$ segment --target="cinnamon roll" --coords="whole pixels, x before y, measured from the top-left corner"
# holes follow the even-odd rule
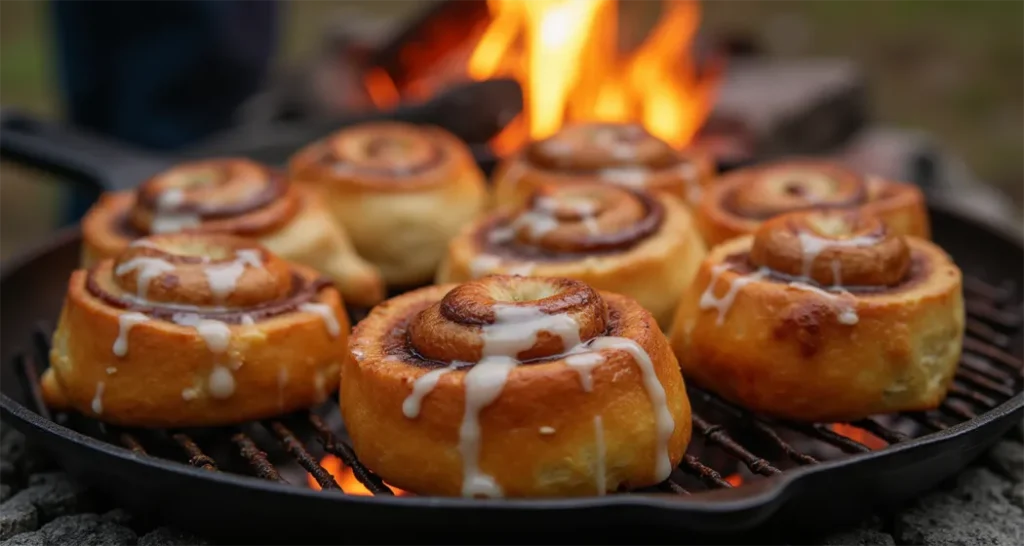
[[[934,408],[942,401],[956,370],[963,338],[964,318],[960,270],[942,250],[928,240],[898,234],[877,218],[858,211],[818,210],[786,214],[764,222],[754,235],[733,239],[712,249],[679,307],[670,339],[687,378],[749,409],[789,419],[815,421],[849,421],[875,414]]]
[[[515,208],[522,205],[538,186],[584,181],[598,181],[631,188],[667,192],[694,206],[699,202],[702,191],[713,180],[715,167],[709,155],[694,150],[680,151],[649,133],[639,124],[595,123],[581,123],[567,126],[551,137],[530,144],[499,166],[494,176],[495,183],[494,206],[500,209]]]
[[[117,257],[133,240],[152,234],[181,232],[224,233],[253,238],[281,257],[316,269],[332,279],[349,304],[369,307],[384,299],[384,284],[379,272],[355,253],[348,235],[342,226],[333,220],[316,195],[307,189],[298,187],[265,166],[247,159],[232,158],[191,162],[178,165],[147,180],[135,192],[105,193],[82,220],[84,244],[83,265],[88,268],[103,259]]]
[[[435,285],[404,294],[379,305],[355,328],[342,374],[341,411],[359,458],[390,484],[421,494],[476,497],[572,496],[602,494],[624,487],[639,487],[662,482],[681,459],[691,436],[690,408],[677,362],[650,314],[626,296],[596,291],[581,282],[568,279],[506,276],[493,276],[460,285]]]
[[[468,226],[450,244],[447,257],[438,270],[438,283],[462,282],[495,273],[574,278],[599,289],[619,293],[633,298],[652,313],[662,328],[667,330],[682,291],[688,286],[706,253],[704,245],[686,207],[670,196],[603,184],[577,182],[537,188],[525,207],[509,213],[496,212]]]
[[[303,408],[323,400],[338,387],[342,362],[346,359],[349,324],[340,293],[312,269],[286,262],[251,240],[228,235],[180,233],[150,236],[133,242],[117,259],[102,260],[89,269],[76,270],[71,276],[63,309],[54,335],[49,368],[41,380],[45,402],[56,409],[73,409],[104,421],[127,426],[154,427],[211,426],[262,418]]]
[[[342,130],[302,150],[291,159],[290,167],[292,178],[324,191],[335,217],[349,230],[357,252],[380,269],[387,284],[404,287],[420,285],[430,282],[450,240],[462,226],[474,218],[485,204],[486,192],[483,175],[465,144],[443,129],[395,122],[381,122],[361,125]]]
[[[763,221],[784,213],[815,208],[857,209],[878,217],[896,234],[909,235],[927,239],[930,235],[928,213],[922,192],[914,185],[890,181],[875,177],[865,177],[834,163],[821,160],[789,160],[741,169],[720,177],[714,186],[704,193],[696,213],[697,223],[707,245],[712,246],[741,235],[753,233]]]

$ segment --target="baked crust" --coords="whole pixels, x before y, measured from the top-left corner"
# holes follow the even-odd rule
[[[537,188],[549,185],[598,181],[631,188],[668,192],[692,207],[699,203],[702,191],[715,179],[715,165],[710,155],[694,150],[678,151],[665,142],[651,135],[640,124],[582,123],[567,126],[551,137],[532,143],[500,164],[494,174],[495,187],[492,207],[501,210],[515,209],[523,205]]]
[[[771,238],[761,239],[765,231],[779,230],[788,218],[821,213],[796,213],[770,221],[754,236],[735,238],[712,249],[680,303],[670,340],[687,378],[753,411],[796,420],[825,422],[857,420],[874,414],[933,409],[943,400],[957,368],[962,344],[964,318],[960,270],[940,248],[923,238],[896,236],[890,232],[870,245],[842,247],[818,244],[810,259],[775,262],[789,271],[758,269],[764,262],[759,244],[779,243]],[[833,288],[835,272],[848,266],[856,270],[863,285],[845,293]],[[895,281],[886,269],[902,269],[906,272]],[[834,262],[839,266],[816,267]]]
[[[484,362],[441,373],[436,385],[421,398],[420,410],[408,417],[404,410],[417,381],[449,364],[421,357],[422,351],[479,358],[486,345],[482,328],[495,325],[495,301],[539,310],[547,318],[573,316],[585,343],[592,332],[627,338],[649,356],[654,373],[666,396],[672,427],[665,444],[669,469],[680,462],[691,435],[690,409],[682,377],[666,340],[649,313],[627,297],[592,290],[577,280],[497,276],[461,285],[434,285],[387,300],[356,326],[350,345],[352,354],[342,372],[341,409],[359,459],[390,484],[424,495],[489,494],[464,483],[467,461],[459,454],[465,444],[459,427],[466,427],[468,376]],[[592,495],[625,487],[641,487],[662,481],[668,474],[658,475],[659,441],[655,404],[649,396],[641,369],[631,353],[618,347],[581,351],[604,361],[587,372],[588,379],[567,363],[561,338],[542,328],[535,342],[513,356],[540,359],[513,367],[495,400],[479,410],[479,453],[476,462],[481,473],[493,480],[502,495],[511,497]],[[438,324],[438,317],[446,317],[447,325]],[[578,296],[581,285],[589,296]]]
[[[340,294],[309,268],[288,264],[250,241],[222,235],[175,234],[147,237],[124,253],[118,261],[104,260],[89,270],[76,270],[70,278],[67,295],[54,336],[49,368],[41,379],[45,403],[56,409],[73,409],[102,421],[127,426],[156,427],[215,426],[263,418],[304,408],[322,401],[338,387],[341,366],[346,358],[349,323]],[[235,267],[229,256],[217,257],[223,249],[252,251],[250,264],[242,264],[235,282],[206,282],[209,268]],[[209,262],[198,262],[196,249],[215,249]],[[162,262],[174,267],[161,270],[152,264]]]
[[[334,217],[346,227],[359,254],[379,268],[388,286],[417,286],[430,282],[451,238],[485,206],[486,192],[483,174],[477,166],[467,145],[443,129],[395,122],[380,122],[360,125],[342,130],[299,151],[290,161],[290,175],[294,180],[322,192]]]
[[[821,207],[855,209],[880,218],[896,233],[928,239],[930,235],[929,221],[923,193],[914,185],[886,180],[876,177],[864,177],[837,164],[822,160],[797,159],[764,164],[737,170],[721,176],[715,184],[704,192],[696,211],[697,224],[709,248],[738,236],[753,233],[764,220],[784,213]]]
[[[537,189],[526,207],[510,213],[494,212],[468,226],[450,243],[447,254],[438,271],[437,283],[464,282],[490,274],[516,274],[546,277],[566,277],[580,280],[595,288],[630,296],[651,312],[663,330],[668,331],[681,293],[690,283],[706,251],[688,210],[678,200],[666,195],[591,183],[568,183]],[[530,230],[540,227],[545,232],[534,238]]]
[[[252,238],[283,258],[315,269],[332,279],[348,303],[369,308],[383,299],[386,291],[379,271],[356,253],[344,228],[334,220],[313,191],[293,185],[255,162],[239,159],[223,159],[182,164],[152,178],[135,191],[104,193],[81,221],[84,241],[82,264],[87,268],[101,260],[118,256],[133,240],[158,232],[174,232],[226,233]],[[176,192],[178,203],[168,207],[166,197]]]

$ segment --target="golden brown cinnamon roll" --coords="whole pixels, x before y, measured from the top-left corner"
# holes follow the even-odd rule
[[[878,219],[856,211],[820,210],[786,214],[764,222],[754,235],[733,239],[712,249],[680,305],[670,338],[686,377],[752,410],[791,419],[814,421],[848,421],[874,414],[935,408],[944,397],[957,367],[963,335],[964,319],[960,270],[942,250],[925,239],[899,235]]]
[[[597,288],[632,297],[652,313],[664,330],[669,326],[681,293],[689,284],[706,253],[704,245],[685,206],[670,196],[608,185],[578,182],[538,188],[525,207],[510,213],[497,212],[482,218],[462,231],[450,244],[447,257],[438,270],[438,283],[463,282],[495,273],[574,278]]]
[[[530,144],[499,166],[494,176],[495,183],[494,206],[500,209],[513,209],[521,206],[539,186],[585,181],[599,181],[629,188],[668,192],[695,206],[699,201],[701,193],[714,177],[714,164],[709,156],[694,150],[680,151],[649,133],[640,124],[584,123],[567,126],[553,136]]]
[[[529,277],[493,276],[461,285],[437,285],[403,294],[375,308],[355,329],[350,344],[351,356],[342,370],[341,410],[359,458],[391,485],[421,494],[508,497],[591,495],[661,482],[681,459],[691,436],[690,407],[674,355],[649,313],[627,297],[595,290],[576,280]]]
[[[930,238],[929,220],[923,194],[916,186],[884,180],[876,177],[864,177],[835,163],[819,160],[794,160],[776,162],[738,170],[720,177],[714,186],[704,193],[696,214],[697,222],[707,244],[712,246],[741,235],[753,233],[763,221],[784,213],[815,208],[858,209],[878,217],[890,226],[894,233],[925,238]]]
[[[183,232],[224,233],[253,238],[281,257],[316,269],[332,279],[350,304],[369,307],[384,299],[384,284],[378,271],[355,253],[347,233],[330,215],[314,193],[289,183],[287,179],[260,164],[247,159],[219,159],[184,163],[148,179],[136,191],[104,194],[82,221],[84,243],[83,266],[88,267],[103,259],[117,257],[135,239],[152,234]]]
[[[107,259],[72,274],[50,355],[51,366],[42,377],[42,391],[47,404],[58,409],[71,408],[104,421],[122,425],[151,427],[219,425],[266,417],[306,407],[323,400],[337,388],[342,363],[346,359],[349,323],[340,294],[313,270],[286,262],[250,240],[227,235],[179,233],[153,236],[137,240],[115,260]]]
[[[336,218],[347,227],[358,253],[378,267],[388,285],[409,286],[429,283],[449,241],[463,225],[472,220],[485,204],[486,194],[483,175],[465,144],[443,129],[392,122],[363,124],[343,130],[302,150],[291,160],[290,169],[293,178],[323,191]]]

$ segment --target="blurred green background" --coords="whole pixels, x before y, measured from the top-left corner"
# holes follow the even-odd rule
[[[1024,1],[851,1],[711,1],[703,2],[705,30],[748,33],[762,43],[770,54],[784,57],[815,56],[845,56],[859,61],[869,79],[875,120],[923,129],[932,133],[945,146],[963,156],[980,178],[1004,189],[1021,207],[1024,185]],[[48,1],[0,1],[0,105],[19,107],[47,118],[62,115],[56,90]],[[354,14],[386,18],[405,17],[421,3],[409,1],[353,1],[299,0],[283,4],[281,48],[275,60],[281,67],[302,60],[317,51],[326,25]],[[0,256],[8,255],[51,230],[56,218],[56,188],[24,170],[5,164],[0,170]],[[649,6],[652,12],[659,10],[656,3]]]

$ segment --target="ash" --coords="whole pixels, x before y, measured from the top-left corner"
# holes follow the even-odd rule
[[[93,545],[181,546],[213,543],[186,531],[166,526],[145,516],[132,514],[121,507],[106,505],[95,495],[52,466],[46,458],[26,444],[22,435],[5,425],[0,433],[0,546]],[[797,543],[834,545],[959,544],[968,546],[1021,544],[1024,537],[1024,446],[1017,440],[1005,438],[953,479],[894,514],[874,517],[854,528],[838,530],[829,535],[812,539],[797,539]]]

